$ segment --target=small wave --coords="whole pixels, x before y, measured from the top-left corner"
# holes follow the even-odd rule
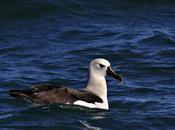
[[[62,39],[77,40],[92,40],[103,39],[110,38],[108,37],[112,38],[112,37],[117,35],[118,33],[107,31],[102,32],[104,31],[95,32],[97,31],[90,31],[86,32],[78,30],[70,30],[66,32],[63,32],[63,33],[61,37]]]
[[[15,53],[15,52],[25,49],[22,47],[4,47],[6,48],[1,48],[0,51],[0,55],[5,55],[11,53]]]
[[[144,87],[138,87],[133,89],[130,91],[142,94],[150,93],[161,92],[161,90],[156,88],[150,88],[146,87],[148,88]]]
[[[82,120],[78,121],[86,128],[90,130],[102,130],[98,127],[95,127],[90,125],[87,121],[80,121]]]
[[[157,46],[159,45],[160,46],[165,46],[163,45],[168,46],[166,45],[172,46],[173,45],[174,47],[175,41],[173,40],[174,39],[169,36],[169,35],[159,32],[157,33],[159,34],[156,33],[151,36],[140,40],[139,43],[143,44],[146,43],[144,44],[149,44]]]
[[[159,55],[163,57],[172,58],[173,61],[175,54],[175,49],[173,48],[170,49],[167,49],[160,52]]]
[[[118,90],[113,89],[112,91],[109,91],[109,96],[115,96],[116,94],[121,96],[128,95],[133,95],[137,94],[138,95],[153,94],[159,94],[165,91],[160,88],[152,86],[154,87],[133,87],[121,86],[123,87],[116,89]]]
[[[151,122],[151,126],[158,126],[161,130],[162,128],[172,130],[174,129],[174,121],[175,119],[173,115],[162,115],[164,114],[160,115],[154,115],[152,114],[150,115],[146,117],[145,116],[145,120]]]
[[[129,110],[138,108],[136,109],[146,109],[150,107],[151,106],[159,104],[159,102],[157,101],[145,99],[137,98],[138,99],[134,98],[123,98],[125,99],[116,100],[111,102],[111,108],[120,109],[127,109]]]

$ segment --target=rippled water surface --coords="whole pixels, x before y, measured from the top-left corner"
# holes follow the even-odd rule
[[[175,130],[175,2],[172,0],[92,0],[85,1],[81,0],[47,0],[43,1],[39,0],[1,0],[0,3],[0,129],[6,130],[55,129],[70,129],[115,130]],[[58,105],[54,105],[39,107],[32,107],[21,101],[11,98],[8,94],[9,89],[25,89],[36,83],[45,82],[52,82],[69,86],[75,88],[84,88],[88,73],[88,65],[91,60],[100,57],[108,59],[111,63],[114,69],[118,70],[125,80],[122,86],[110,77],[107,78],[108,84],[108,96],[110,107],[110,111],[106,111],[72,108]]]

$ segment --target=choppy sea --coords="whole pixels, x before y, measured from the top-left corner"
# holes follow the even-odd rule
[[[0,3],[0,129],[5,130],[82,130],[82,129],[89,130],[175,130],[175,0],[81,0],[1,0]],[[72,87],[77,89],[84,88],[88,73],[88,65],[91,60],[100,57],[105,58],[110,61],[114,69],[118,71],[124,78],[124,83],[122,86],[116,81],[109,77],[107,78],[108,84],[108,97],[110,106],[110,110],[106,111],[96,110],[80,110],[76,108],[69,108],[58,105],[54,105],[38,107],[32,107],[24,102],[11,98],[8,94],[9,89],[23,89],[28,88],[34,84],[44,82],[52,82]]]

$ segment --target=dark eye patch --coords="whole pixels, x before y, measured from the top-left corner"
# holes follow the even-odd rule
[[[100,68],[104,68],[105,66],[106,65],[99,64]]]

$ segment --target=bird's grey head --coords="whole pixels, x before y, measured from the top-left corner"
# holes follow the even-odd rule
[[[109,75],[115,78],[120,81],[122,81],[122,79],[120,75],[119,76],[116,72],[115,73],[111,67],[110,62],[105,59],[101,58],[96,58],[98,59],[95,59],[90,62],[90,73],[92,74],[96,74],[94,75],[105,77],[107,75]]]

